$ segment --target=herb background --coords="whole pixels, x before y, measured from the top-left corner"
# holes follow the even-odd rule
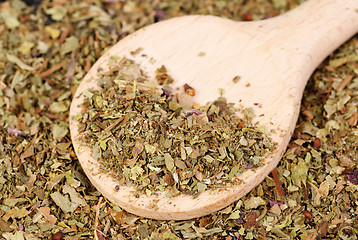
[[[72,147],[68,127],[68,112],[72,97],[79,83],[94,62],[113,44],[135,30],[157,21],[188,14],[207,14],[247,21],[269,18],[283,13],[299,4],[299,0],[240,0],[228,1],[206,0],[153,1],[141,0],[126,1],[108,0],[84,0],[80,1],[50,0],[0,1],[0,193],[0,238],[13,240],[52,239],[280,239],[358,239],[358,169],[358,130],[357,126],[358,88],[358,36],[354,37],[328,57],[313,74],[305,90],[299,120],[295,131],[284,156],[276,170],[246,196],[219,212],[199,218],[185,221],[160,221],[142,218],[128,213],[106,200],[90,183],[82,171]]]

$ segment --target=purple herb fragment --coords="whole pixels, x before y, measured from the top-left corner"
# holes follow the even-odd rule
[[[95,230],[95,233],[97,237],[97,239],[101,240],[105,240],[104,236],[103,235],[99,230]]]
[[[278,205],[280,206],[284,204],[284,203],[276,201],[268,200],[270,205],[270,207],[272,207],[277,204]]]
[[[69,84],[71,83],[74,76],[77,63],[76,59],[72,57],[71,62],[68,67],[67,73],[65,75],[66,79],[66,83]]]
[[[19,230],[23,232],[25,232],[25,228],[23,224],[19,224]]]
[[[186,112],[185,113],[185,117],[188,117],[192,115],[199,115],[203,114],[203,112],[196,109],[193,109],[193,110]]]
[[[29,135],[27,134],[22,131],[15,128],[12,128],[8,127],[7,130],[8,133],[13,135],[16,136],[20,136],[25,137]]]
[[[352,183],[357,185],[358,183],[358,169],[354,170],[352,173],[346,174],[348,178],[348,180]]]
[[[116,33],[116,29],[114,25],[109,25],[107,28],[108,32],[111,34],[112,34]]]
[[[161,21],[165,19],[165,14],[163,10],[159,8],[156,8],[155,11],[154,21],[157,22]]]
[[[163,95],[165,95],[167,98],[171,96],[171,94],[170,90],[163,88],[162,87]]]
[[[240,234],[239,233],[235,233],[235,236],[236,240],[238,240],[242,238]]]
[[[234,220],[236,224],[241,225],[239,224],[244,224],[245,223],[244,218],[246,216],[246,212],[241,212],[239,213],[240,217],[239,218]]]
[[[245,170],[246,169],[250,169],[254,167],[254,165],[249,163],[248,163],[244,165]]]
[[[127,36],[131,33],[127,31],[125,31],[121,33],[118,35],[117,41],[118,41]]]

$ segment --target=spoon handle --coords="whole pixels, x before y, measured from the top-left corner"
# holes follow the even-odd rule
[[[301,49],[305,52],[310,53],[311,61],[311,66],[317,66],[322,61],[331,53],[351,37],[358,32],[358,0],[309,0],[302,4],[295,9],[279,17],[278,17],[283,25],[291,29],[287,31],[290,35],[287,47],[292,48]]]

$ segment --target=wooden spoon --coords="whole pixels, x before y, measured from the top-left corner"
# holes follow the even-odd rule
[[[221,209],[242,197],[261,182],[275,167],[280,159],[288,143],[297,121],[301,99],[307,81],[314,70],[328,55],[358,31],[358,0],[309,0],[290,12],[271,19],[253,22],[239,22],[212,16],[187,16],[175,18],[154,24],[137,31],[119,42],[103,55],[90,70],[79,86],[73,100],[70,111],[70,129],[74,147],[80,162],[89,179],[100,192],[111,201],[126,210],[137,215],[157,219],[188,219],[205,215]],[[219,97],[219,88],[224,89],[224,96],[231,102],[241,106],[254,108],[256,116],[255,121],[269,129],[276,129],[271,136],[277,147],[265,160],[264,166],[254,170],[248,170],[239,177],[243,182],[242,184],[214,190],[208,190],[194,198],[188,195],[181,195],[169,198],[165,196],[165,192],[150,196],[142,195],[135,195],[132,187],[122,186],[116,191],[117,182],[108,175],[99,172],[98,164],[92,156],[92,149],[81,144],[81,134],[78,130],[78,122],[72,119],[76,114],[80,113],[84,90],[97,88],[97,71],[99,67],[106,69],[108,60],[112,55],[125,56],[133,59],[149,72],[153,72],[163,64],[175,81],[175,85],[180,87],[187,83],[196,89],[195,101],[204,104]],[[142,52],[134,57],[129,53],[139,48],[143,48]],[[151,64],[148,58],[153,58],[156,62]],[[240,79],[236,84],[233,78]]]

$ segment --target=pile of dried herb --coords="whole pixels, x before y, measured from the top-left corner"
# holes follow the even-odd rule
[[[189,14],[209,14],[236,20],[255,20],[273,17],[297,6],[303,0],[237,0],[233,1],[211,0],[194,1],[180,0],[135,0],[127,1],[105,0],[79,0],[25,1],[35,3],[30,7],[20,0],[0,1],[0,239],[15,240],[51,239],[56,240],[97,239],[101,240],[148,239],[217,239],[232,240],[255,239],[352,240],[358,238],[358,124],[358,51],[358,36],[353,37],[328,57],[315,72],[309,81],[304,93],[299,120],[293,136],[283,157],[275,171],[243,198],[217,213],[186,221],[159,221],[135,216],[110,203],[90,183],[84,174],[73,149],[68,130],[68,112],[71,99],[81,79],[97,59],[123,36],[156,21]]]
[[[248,110],[239,109],[222,97],[197,109],[187,109],[180,101],[163,79],[173,79],[166,73],[165,66],[157,70],[157,79],[161,87],[150,82],[147,75],[132,61],[124,58],[117,61],[110,59],[112,70],[100,75],[98,82],[102,89],[96,91],[84,91],[85,99],[82,113],[76,116],[81,123],[81,131],[83,131],[83,141],[89,146],[93,146],[93,156],[99,161],[102,172],[108,172],[122,183],[129,185],[134,184],[137,190],[141,190],[148,194],[154,191],[161,191],[169,188],[173,188],[187,194],[196,194],[205,191],[205,189],[224,185],[229,182],[236,183],[235,178],[246,169],[260,167],[263,156],[273,149],[273,144],[264,133],[265,129],[254,127],[250,120],[253,114]],[[194,89],[185,83],[184,89],[187,93],[193,95]],[[237,114],[238,112],[244,113],[241,119]]]

